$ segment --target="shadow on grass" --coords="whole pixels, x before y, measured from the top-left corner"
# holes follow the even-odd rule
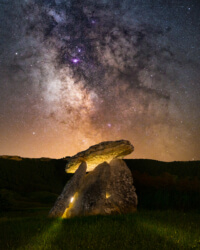
[[[1,218],[0,223],[0,243],[1,249],[33,249],[37,250],[42,249],[97,249],[185,249],[198,249],[200,241],[198,225],[200,218],[198,214],[187,213],[187,214],[170,211],[138,211],[137,213],[124,215],[101,216],[79,217],[68,219],[51,219],[44,217],[16,218]]]
[[[47,218],[49,208],[42,208],[37,209],[27,209],[19,211],[13,211],[2,213],[0,217],[0,249],[40,249],[33,246],[43,238],[43,243],[47,236],[49,241],[48,232],[54,232],[51,234],[55,235],[54,231],[58,229],[57,225],[61,224],[60,222]]]
[[[23,250],[32,249],[38,250],[41,249],[51,249],[51,244],[54,240],[57,235],[61,231],[62,225],[62,219],[58,219],[54,220],[51,220],[51,223],[42,231],[36,234],[35,236],[28,240],[27,244],[24,245],[17,248],[19,250],[25,249]]]
[[[80,218],[69,219],[63,220],[62,229],[51,243],[51,249],[122,249],[184,249],[184,245],[180,245],[179,239],[172,237],[173,231],[171,227],[158,224],[155,220],[142,219],[143,216],[133,215],[122,216],[99,216]],[[186,245],[185,249],[189,249]]]

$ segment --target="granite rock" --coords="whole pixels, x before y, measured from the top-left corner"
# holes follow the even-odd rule
[[[67,164],[66,167],[66,172],[69,173],[74,173],[82,162],[85,161],[87,164],[87,172],[92,171],[95,167],[104,162],[108,163],[112,160],[116,158],[120,158],[120,159],[129,154],[133,152],[134,148],[132,144],[129,141],[125,140],[121,140],[117,141],[109,141],[100,143],[91,147],[84,151],[80,152],[69,159]]]
[[[72,204],[72,200],[71,200],[74,195],[80,187],[84,179],[86,172],[87,166],[85,162],[82,162],[78,169],[76,171],[72,178],[68,181],[59,197],[57,199],[52,209],[50,210],[49,215],[51,217],[62,217],[65,212],[65,211],[69,206],[71,202]]]
[[[65,214],[63,217],[69,218],[75,216],[91,215],[100,214],[127,213],[136,211],[137,207],[137,196],[133,184],[133,180],[131,172],[128,168],[123,160],[118,159],[114,159],[109,164],[105,162],[99,165],[91,172],[86,175],[79,188],[74,198],[73,204],[67,209]]]

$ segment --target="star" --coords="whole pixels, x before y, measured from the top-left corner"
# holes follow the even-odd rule
[[[80,62],[80,59],[78,58],[74,58],[70,60],[72,61],[72,63],[76,64]]]

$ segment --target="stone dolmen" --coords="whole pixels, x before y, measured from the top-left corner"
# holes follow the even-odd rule
[[[54,205],[49,214],[50,217],[58,217],[67,218],[75,216],[79,216],[101,214],[124,213],[137,211],[137,196],[133,184],[133,180],[131,172],[122,158],[127,155],[133,152],[134,148],[129,141],[123,140],[119,141],[115,141],[103,142],[93,146],[88,149],[77,154],[69,159],[66,168],[66,173],[74,173],[73,177],[69,180]]]

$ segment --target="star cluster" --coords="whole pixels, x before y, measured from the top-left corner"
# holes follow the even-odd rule
[[[199,96],[200,92],[200,49],[199,45],[200,35],[200,9],[197,1],[152,1],[148,0],[142,1],[137,0],[109,1],[52,0],[46,1],[35,0],[29,1],[22,0],[15,2],[9,0],[0,2],[1,7],[0,14],[1,21],[0,32],[0,154],[12,154],[31,157],[38,157],[45,156],[58,158],[74,154],[100,141],[124,139],[130,140],[135,147],[134,158],[150,158],[169,161],[176,160],[193,160],[200,159],[200,143],[198,139],[200,135],[200,114],[199,110],[200,102]]]

